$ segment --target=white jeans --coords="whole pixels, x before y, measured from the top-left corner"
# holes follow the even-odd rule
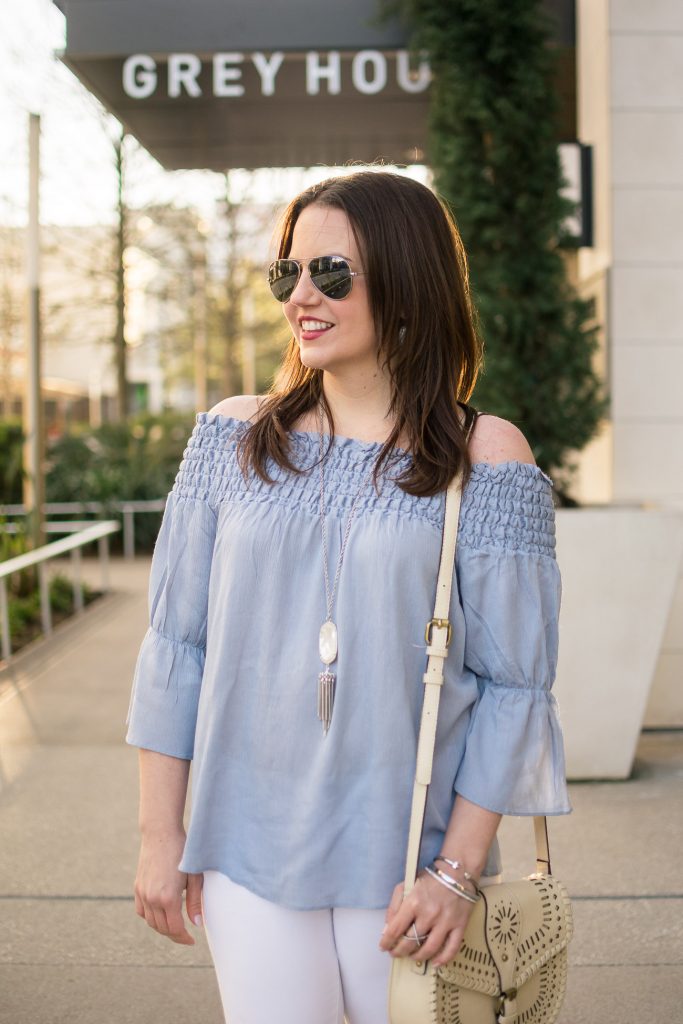
[[[205,870],[202,897],[204,924],[228,1024],[342,1024],[345,1014],[348,1024],[388,1024],[388,986],[392,957],[378,947],[385,920],[385,910],[340,908],[300,911],[278,906],[240,886],[219,871]]]

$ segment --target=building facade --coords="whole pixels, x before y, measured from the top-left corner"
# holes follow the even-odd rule
[[[578,251],[577,278],[583,292],[594,295],[604,330],[601,364],[611,398],[611,415],[599,437],[580,455],[579,499],[683,510],[683,71],[683,4],[678,0],[576,0],[577,135],[593,148],[594,245]],[[652,726],[683,725],[683,575],[678,582],[644,722]]]

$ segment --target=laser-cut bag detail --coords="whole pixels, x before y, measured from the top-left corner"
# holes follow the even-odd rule
[[[572,906],[565,886],[551,874],[546,817],[533,818],[536,847],[536,872],[524,879],[480,886],[481,897],[471,913],[457,957],[435,969],[430,962],[401,957],[393,959],[389,985],[389,1024],[555,1024],[566,992],[568,946],[573,934]],[[428,661],[424,678],[425,692],[419,738],[404,885],[404,898],[415,885],[428,786],[430,782],[444,661],[450,640],[449,612],[461,495],[461,474],[457,475],[448,487],[434,617],[426,629]]]

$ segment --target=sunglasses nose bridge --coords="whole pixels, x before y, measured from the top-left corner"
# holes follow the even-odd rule
[[[300,305],[311,303],[309,302],[300,301],[297,297],[302,293],[300,297],[303,299],[312,296],[320,298],[320,293],[313,283],[309,270],[308,265],[304,263],[298,263],[298,275],[296,283],[288,300]]]

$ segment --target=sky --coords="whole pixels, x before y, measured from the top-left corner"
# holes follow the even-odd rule
[[[115,181],[105,134],[99,124],[96,106],[66,68],[53,58],[53,51],[64,45],[64,19],[51,0],[0,0],[0,200],[0,216],[4,222],[24,223],[27,198],[27,122],[30,111],[41,115],[41,214],[44,221],[60,223],[91,223],[110,216]]]
[[[26,222],[28,187],[28,116],[30,112],[41,114],[41,220],[45,223],[76,225],[113,222],[116,184],[110,139],[119,126],[69,70],[54,55],[65,43],[65,19],[51,0],[0,0],[0,224],[22,224]],[[143,206],[148,201],[195,205],[205,219],[210,220],[215,200],[225,192],[224,176],[208,171],[166,171],[133,140],[128,148],[129,168],[127,199],[131,206]],[[230,172],[236,197],[248,195],[253,200],[279,198],[284,202],[310,182],[335,173],[335,168],[291,169],[277,171]],[[424,182],[427,169],[414,168],[409,172]]]
[[[43,222],[76,225],[113,221],[116,185],[111,142],[119,126],[66,67],[54,55],[65,43],[65,20],[51,0],[0,0],[0,218],[3,222],[24,223],[26,218],[28,170],[27,122],[29,112],[41,114],[41,218]],[[225,189],[222,176],[208,172],[166,172],[140,146],[130,145],[130,188],[128,197],[132,205],[142,205],[149,200],[173,202],[183,195],[209,212],[214,200]]]

